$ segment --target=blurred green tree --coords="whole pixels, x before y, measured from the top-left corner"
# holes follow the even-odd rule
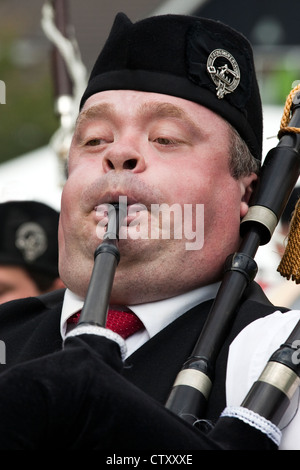
[[[13,27],[9,24],[5,30],[1,29],[0,50],[0,78],[6,84],[6,104],[0,104],[0,163],[23,154],[47,144],[51,136],[58,126],[58,122],[54,112],[53,89],[51,71],[50,51],[43,52],[38,54],[30,60],[30,51],[27,50],[28,57],[24,57],[26,52],[22,46],[22,41],[16,41]],[[34,56],[34,49],[31,54]]]

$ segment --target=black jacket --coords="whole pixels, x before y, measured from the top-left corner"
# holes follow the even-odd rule
[[[126,360],[123,372],[124,377],[162,404],[166,401],[177,374],[192,351],[211,307],[213,301],[208,301],[195,307],[169,325],[156,335]],[[4,371],[13,365],[62,350],[62,340],[60,334],[60,319],[64,290],[60,290],[40,297],[9,302],[0,307],[0,340],[4,341],[6,349],[6,364],[0,364],[0,370]],[[276,309],[268,300],[261,289],[256,283],[252,283],[251,288],[247,289],[233,324],[217,360],[213,386],[208,405],[206,418],[215,421],[226,405],[225,392],[225,382],[228,347],[236,335],[249,323],[272,312]]]
[[[6,364],[1,364],[0,385],[0,450],[43,450],[47,449],[119,451],[124,450],[156,452],[160,450],[193,452],[194,464],[197,450],[276,450],[276,445],[268,435],[239,419],[230,417],[218,418],[225,405],[225,379],[228,347],[235,336],[249,323],[274,311],[274,307],[270,304],[258,286],[254,283],[244,297],[218,358],[214,383],[208,406],[207,419],[217,421],[212,430],[204,432],[186,422],[168,410],[164,405],[177,373],[193,349],[211,306],[211,301],[199,305],[177,319],[130,356],[123,365],[117,344],[106,338],[87,334],[67,339],[63,347],[60,335],[60,319],[63,296],[63,290],[40,297],[6,303],[0,307],[0,337],[6,347]]]

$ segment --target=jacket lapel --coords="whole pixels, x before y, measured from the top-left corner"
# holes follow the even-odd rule
[[[212,304],[212,299],[200,305],[195,307],[183,315],[166,327],[135,352],[127,359],[124,370],[124,376],[136,385],[154,398],[163,403],[165,402],[176,377],[183,364],[192,352]]]

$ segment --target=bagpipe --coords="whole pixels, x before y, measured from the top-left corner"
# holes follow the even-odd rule
[[[299,176],[300,166],[300,86],[298,85],[288,96],[278,135],[279,139],[278,145],[269,151],[264,161],[258,185],[253,194],[248,212],[241,222],[241,231],[242,241],[238,251],[227,258],[224,269],[224,276],[210,313],[192,353],[183,366],[177,377],[166,404],[167,408],[173,411],[187,421],[193,423],[203,415],[212,385],[215,361],[233,321],[236,308],[246,288],[254,279],[257,272],[257,265],[254,258],[259,246],[269,242],[283,212]],[[267,368],[243,404],[247,408],[257,410],[268,419],[275,420],[276,412],[280,401],[285,402],[285,397],[289,397],[290,389],[298,384],[298,367],[292,361],[296,340],[300,333],[300,323],[281,349],[273,355]],[[268,389],[271,395],[264,401],[264,389]],[[278,374],[278,370],[286,371]],[[294,378],[292,371],[296,374]]]

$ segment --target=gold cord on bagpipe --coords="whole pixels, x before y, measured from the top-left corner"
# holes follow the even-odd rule
[[[295,281],[298,285],[300,282],[300,199],[296,204],[293,214],[289,230],[288,240],[285,249],[284,253],[277,269],[280,274],[288,280]]]
[[[299,284],[300,282],[300,199],[295,206],[289,230],[289,234],[287,244],[285,250],[277,270],[282,276],[292,280]],[[294,97],[296,91],[300,90],[300,83],[296,88],[292,90],[288,97],[281,122],[281,126],[278,135],[279,136],[283,135],[288,132],[293,133],[300,133],[300,128],[293,127],[289,127],[288,124],[290,120],[290,109],[292,105]]]
[[[278,138],[280,139],[284,134],[289,133],[300,133],[300,128],[298,127],[290,127],[289,125],[291,118],[291,110],[293,102],[296,92],[300,90],[300,84],[299,84],[294,88],[292,89],[287,98],[286,101],[280,125],[280,129],[278,133]]]

